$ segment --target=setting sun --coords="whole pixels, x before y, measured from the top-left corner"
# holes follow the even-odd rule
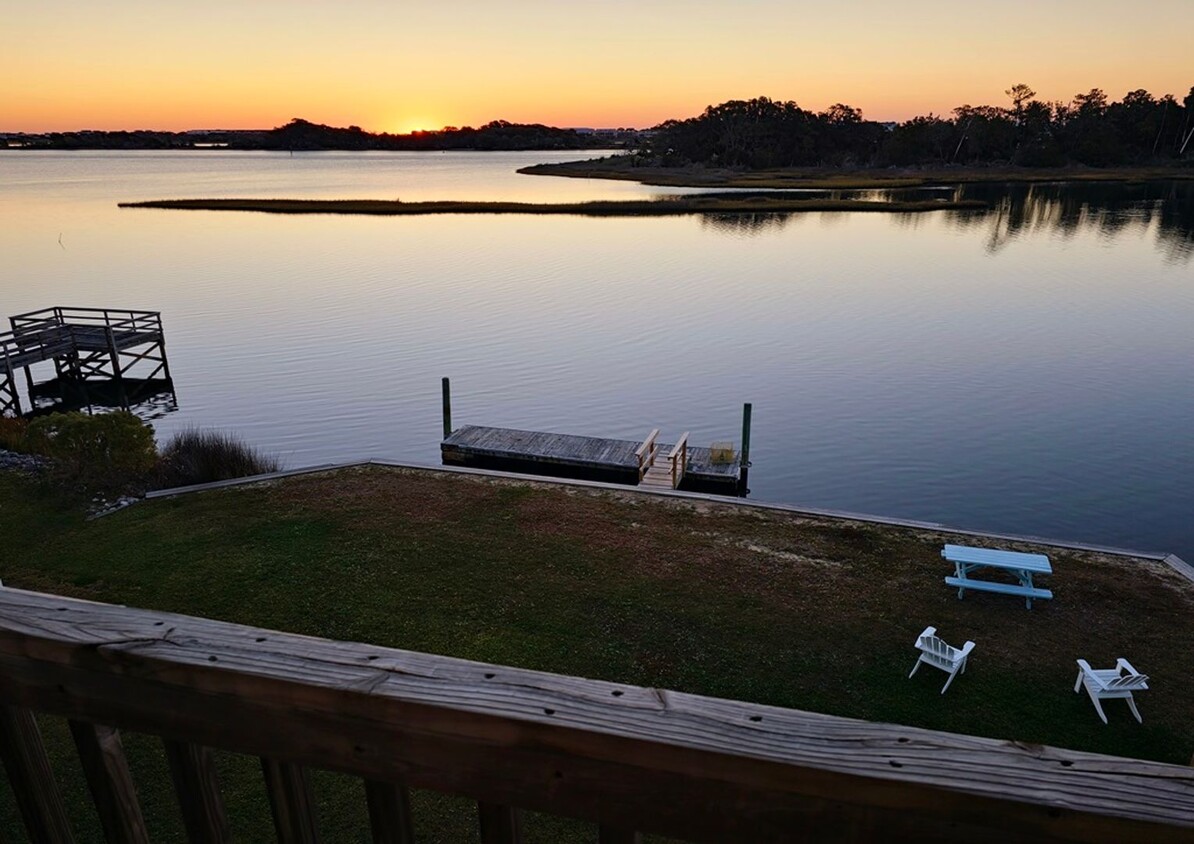
[[[441,120],[423,117],[402,117],[390,121],[385,125],[383,130],[392,134],[409,134],[414,132],[439,130],[446,124]]]

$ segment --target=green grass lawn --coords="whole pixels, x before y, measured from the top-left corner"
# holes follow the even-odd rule
[[[425,472],[371,468],[336,472],[140,504],[95,522],[26,481],[0,473],[0,530],[6,551],[0,577],[12,586],[329,637],[881,721],[1186,764],[1194,751],[1194,682],[1184,644],[1194,639],[1194,586],[1161,563],[1020,545],[1050,554],[1055,572],[1046,584],[1057,596],[1027,611],[1017,598],[974,593],[961,602],[941,581],[950,571],[938,553],[946,537],[934,533],[720,506]],[[1121,655],[1154,678],[1153,688],[1137,696],[1145,723],[1137,725],[1122,702],[1106,703],[1110,724],[1102,725],[1085,695],[1072,693],[1077,656],[1107,668]],[[274,839],[257,760],[221,754],[226,799],[238,841]],[[157,740],[125,736],[154,841],[183,841]],[[362,786],[351,778],[320,772],[315,778],[324,841],[369,842]],[[941,697],[945,674],[925,668],[909,681],[915,636],[929,623],[949,642],[977,641],[968,671]],[[420,839],[451,841],[475,837],[474,806],[466,800],[416,792],[415,811]],[[42,721],[83,841],[101,840],[64,724]],[[593,833],[579,825],[536,816],[529,829],[531,841],[584,840]],[[0,830],[20,827],[7,788],[0,799]]]

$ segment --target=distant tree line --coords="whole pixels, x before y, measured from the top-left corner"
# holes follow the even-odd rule
[[[893,125],[864,120],[860,110],[838,103],[821,112],[806,111],[790,101],[778,102],[764,97],[709,106],[701,115],[684,120],[669,120],[657,127],[636,150],[637,162],[668,166],[695,164],[756,169],[799,166],[852,167],[964,164],[979,165],[1007,164],[1031,167],[1050,167],[1079,164],[1095,167],[1190,160],[1194,155],[1194,87],[1180,103],[1172,94],[1157,99],[1145,90],[1132,91],[1113,103],[1100,88],[1075,96],[1071,102],[1042,102],[1028,85],[1017,84],[1006,91],[1011,106],[958,106],[950,118],[931,114]]]
[[[37,134],[10,134],[4,137],[25,147],[48,149],[182,149],[211,146],[245,150],[546,150],[588,149],[626,146],[639,141],[639,133],[631,129],[599,132],[582,132],[536,124],[520,124],[497,120],[478,127],[449,127],[434,131],[420,131],[407,134],[371,133],[356,126],[334,127],[296,118],[286,125],[271,130],[251,131],[244,130],[188,132],[131,131],[89,131]]]
[[[337,128],[296,119],[286,125],[264,134],[259,147],[265,149],[406,150],[536,150],[609,148],[612,144],[638,139],[632,129],[622,137],[580,132],[538,124],[520,124],[499,120],[492,121],[480,127],[446,127],[440,130],[414,132],[409,134],[369,133],[359,127]]]

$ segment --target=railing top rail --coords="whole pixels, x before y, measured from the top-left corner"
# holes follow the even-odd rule
[[[673,460],[685,451],[690,432],[684,432],[679,439],[668,456],[668,460]]]
[[[641,445],[635,450],[635,456],[639,458],[640,464],[645,455],[650,453],[653,448],[656,439],[659,435],[661,429],[655,428],[648,435]]]
[[[32,320],[47,320],[52,319],[56,320],[60,309],[55,306],[41,309],[11,316],[9,321]]]
[[[151,310],[123,308],[94,308],[67,306],[57,306],[56,310],[64,314],[69,313],[83,314],[83,313],[106,314],[132,315],[151,316],[159,316],[160,312]]]
[[[805,832],[820,840],[855,840],[861,831],[922,840],[1085,840],[1187,841],[1194,826],[1194,769],[856,720],[284,633],[201,619],[0,588],[0,700],[38,710],[242,752],[474,796],[478,799],[594,820],[624,828],[703,840],[731,837],[778,841]]]
[[[62,309],[60,316],[62,322],[67,323],[97,325],[137,324],[146,323],[158,324],[161,316],[158,312],[142,312],[111,309],[99,312],[93,310],[79,311],[68,309]]]

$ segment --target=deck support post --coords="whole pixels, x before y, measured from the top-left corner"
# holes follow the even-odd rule
[[[167,355],[164,338],[164,333],[158,344],[158,348],[160,352],[162,360],[162,366],[164,377],[168,380],[172,380]]]
[[[443,434],[445,440],[452,434],[451,413],[450,379],[447,377],[442,377],[442,400]]]
[[[125,390],[119,352],[112,327],[108,326],[105,330],[106,337],[114,378],[118,387],[120,401],[123,409],[128,410],[129,402]]]
[[[9,393],[11,400],[4,400],[0,407],[0,414],[5,410],[11,409],[14,415],[18,417],[22,416],[22,409],[15,374],[11,365],[11,361],[6,358],[4,359],[6,380],[4,389],[0,389],[0,396],[5,392]],[[32,402],[32,395],[30,399]]]

